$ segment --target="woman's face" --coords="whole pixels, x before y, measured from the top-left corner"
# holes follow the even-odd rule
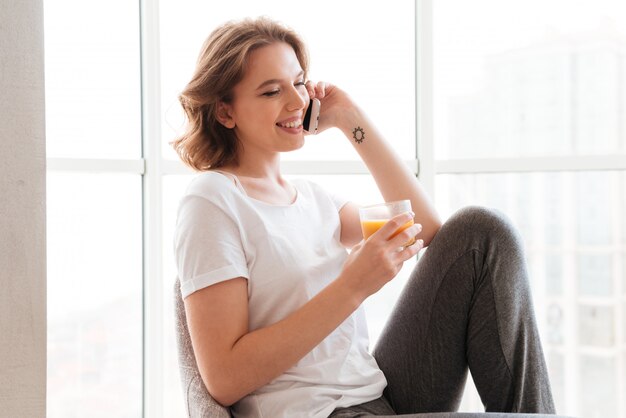
[[[304,143],[302,121],[309,98],[305,85],[304,73],[292,47],[285,43],[278,42],[253,51],[249,57],[247,70],[244,77],[233,89],[233,102],[225,106],[238,139],[242,142],[246,154],[253,153],[260,156],[258,153],[272,154],[299,149]]]

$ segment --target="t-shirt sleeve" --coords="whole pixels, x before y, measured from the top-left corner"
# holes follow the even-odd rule
[[[329,195],[338,212],[348,203],[349,203],[349,198],[348,200],[345,196],[333,193],[329,193]]]
[[[188,195],[182,199],[179,207],[176,228],[174,236],[174,251],[183,298],[198,290],[220,282],[239,277],[249,278],[245,254],[243,248],[239,227],[231,217],[215,204],[201,197],[193,195]]]

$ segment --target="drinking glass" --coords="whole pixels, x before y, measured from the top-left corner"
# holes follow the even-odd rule
[[[362,207],[359,211],[361,226],[364,239],[367,239],[393,217],[402,213],[411,211],[411,204],[410,200],[401,200],[397,201],[388,202]],[[397,230],[392,237],[393,237],[412,225],[415,222],[411,219]],[[409,246],[415,243],[416,238],[412,238],[409,242],[405,243],[404,247]]]

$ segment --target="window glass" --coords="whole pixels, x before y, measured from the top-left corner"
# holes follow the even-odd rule
[[[622,355],[622,379],[626,379],[626,351],[624,351]],[[622,396],[620,396],[622,403],[622,410],[626,410],[626,397]]]
[[[613,199],[619,198],[619,194],[613,193],[614,187],[613,177],[607,177],[605,173],[600,172],[598,173],[591,173],[577,174],[575,184],[576,202],[576,207],[579,212],[577,216],[581,220],[578,224],[578,242],[582,245],[608,245],[612,244],[615,227],[618,220],[612,218],[612,210],[620,204],[618,202],[612,203]]]
[[[548,253],[545,258],[546,262],[546,285],[548,293],[555,296],[561,296],[563,292],[563,257],[556,253]]]
[[[623,339],[622,343],[626,345],[626,300],[622,299],[622,333]],[[626,377],[626,363],[622,363],[624,364],[624,377]],[[626,355],[626,351],[624,354]]]
[[[293,28],[304,38],[310,53],[310,79],[332,82],[351,94],[375,122],[380,130],[408,160],[415,157],[415,11],[413,1],[403,0],[395,2],[393,7],[384,7],[356,0],[342,1],[322,0],[315,2],[313,8],[302,7],[286,0],[263,2],[252,0],[239,0],[221,3],[217,8],[214,3],[188,0],[162,0],[160,4],[161,22],[161,59],[163,126],[163,155],[167,158],[178,159],[168,143],[183,132],[184,118],[177,99],[179,93],[190,80],[201,45],[212,30],[228,20],[265,15],[280,21]],[[348,140],[337,130],[333,129],[308,139],[304,148],[296,152],[286,154],[284,159],[358,159],[357,155]],[[333,12],[319,14],[320,10]]]
[[[558,303],[552,303],[548,306],[547,313],[547,341],[552,345],[557,346],[563,344],[565,339],[564,332],[564,308]]]
[[[620,207],[626,210],[626,182],[621,184],[621,189],[618,189],[617,194],[621,199]],[[621,238],[621,242],[626,250],[626,219],[623,217],[618,217],[621,223],[622,227]],[[624,266],[626,272],[626,263]],[[626,286],[624,288],[626,291]],[[626,59],[625,62],[626,64]]]
[[[611,306],[579,305],[578,311],[579,315],[579,337],[581,346],[612,347],[615,343],[615,333],[614,308]]]
[[[47,220],[48,258],[47,307],[48,329],[47,416],[52,418],[79,417],[140,417],[142,412],[142,248],[141,177],[136,175],[90,174],[53,172],[48,174],[47,191]]]
[[[616,372],[617,368],[617,359],[613,357],[602,357],[587,355],[581,355],[579,360],[580,364],[580,384],[577,399],[580,404],[580,411],[578,415],[588,417],[618,417],[617,406],[618,401]]]
[[[436,180],[436,203],[443,217],[447,217],[460,207],[472,204],[487,205],[501,210],[511,217],[527,241],[537,247],[563,250],[567,248],[607,248],[615,242],[622,242],[624,237],[615,237],[614,234],[621,234],[617,226],[621,221],[621,214],[626,209],[620,195],[626,181],[626,177],[623,173],[613,172],[582,172],[578,173],[520,173],[437,175]]]
[[[565,401],[565,394],[563,389],[565,385],[565,365],[564,356],[560,353],[556,351],[550,351],[547,355],[546,359],[549,371],[553,398],[556,405],[563,405]],[[562,409],[557,412],[563,413]]]
[[[625,297],[626,297],[626,251],[622,256],[622,292]],[[625,330],[626,328],[626,322],[625,320],[624,324]],[[624,333],[624,337],[626,338],[626,333]],[[624,311],[626,315],[626,308]],[[626,319],[626,317],[623,318]]]
[[[578,281],[579,291],[582,296],[599,296],[610,297],[613,293],[613,257],[609,254],[583,252],[578,255],[578,270],[579,268]]]
[[[88,2],[77,0],[45,0],[44,5],[45,47],[46,124],[47,157],[71,158],[137,158],[141,156],[141,130],[139,22],[139,3],[122,0],[113,0],[105,2]]]
[[[509,157],[547,155],[626,154],[626,133],[623,115],[626,88],[624,74],[626,51],[626,3],[612,0],[589,2],[552,1],[548,3],[538,0],[515,3],[495,0],[462,1],[458,0],[433,1],[434,83],[435,146],[437,158]]]
[[[545,173],[542,177],[545,199],[543,212],[545,212],[545,229],[544,242],[546,246],[555,247],[562,246],[564,236],[563,226],[563,219],[565,196],[565,189],[563,186],[565,179],[563,173]]]

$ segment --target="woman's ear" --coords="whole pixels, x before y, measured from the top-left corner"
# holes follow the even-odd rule
[[[224,102],[220,101],[217,106],[216,119],[217,117],[218,122],[224,126],[229,129],[233,129],[236,125],[234,120],[232,116],[232,109],[230,105]]]

